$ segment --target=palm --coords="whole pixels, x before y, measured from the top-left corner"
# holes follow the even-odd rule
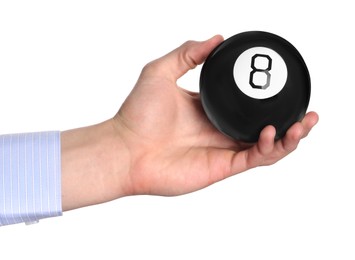
[[[236,143],[219,133],[208,121],[203,111],[197,94],[187,92],[180,88],[173,82],[160,78],[153,78],[135,88],[120,110],[119,115],[123,118],[125,123],[137,140],[144,140],[142,153],[145,155],[134,165],[130,177],[135,179],[139,193],[156,193],[168,195],[176,195],[192,191],[206,186],[222,178],[225,173],[230,171],[228,156],[232,156],[234,152],[225,148],[232,148],[238,150]],[[134,105],[139,99],[141,106]]]

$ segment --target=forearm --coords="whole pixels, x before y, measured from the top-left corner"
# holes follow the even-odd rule
[[[61,133],[62,178],[62,207],[64,211],[105,202],[127,195],[127,189],[129,165],[129,154],[120,136],[118,126],[114,124],[113,120],[109,120],[99,124],[87,127],[65,131]]]

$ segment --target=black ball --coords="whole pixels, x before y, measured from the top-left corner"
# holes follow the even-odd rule
[[[239,33],[224,41],[212,51],[206,60],[202,68],[200,78],[200,94],[203,107],[209,119],[216,128],[226,135],[240,141],[249,142],[256,142],[262,129],[268,125],[273,125],[276,129],[276,139],[282,138],[290,126],[304,117],[310,100],[311,86],[309,71],[301,55],[293,45],[279,36],[267,32],[255,31]]]

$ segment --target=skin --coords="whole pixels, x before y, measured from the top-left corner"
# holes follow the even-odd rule
[[[259,166],[272,165],[294,151],[301,140],[307,136],[318,120],[318,115],[314,112],[307,113],[302,121],[291,126],[284,138],[274,142],[275,130],[273,126],[266,126],[262,131],[256,144],[246,144],[230,139],[216,130],[208,120],[202,108],[198,93],[193,93],[178,86],[176,81],[190,70],[203,63],[210,52],[224,39],[218,35],[204,42],[189,41],[166,55],[146,65],[143,69],[134,88],[114,117],[96,125],[65,131],[61,134],[62,150],[62,205],[64,211],[105,202],[125,196],[147,194],[151,195],[174,196],[189,193],[203,188],[234,175]]]

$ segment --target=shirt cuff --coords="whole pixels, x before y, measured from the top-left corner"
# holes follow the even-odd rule
[[[61,158],[60,135],[60,131],[54,131],[50,132],[45,132],[18,134],[0,135],[0,226],[14,224],[23,222],[28,223],[36,223],[40,219],[58,216],[62,215],[61,196]]]

